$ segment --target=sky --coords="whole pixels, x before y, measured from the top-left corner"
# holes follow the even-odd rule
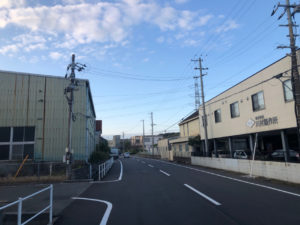
[[[277,45],[288,45],[288,29],[277,25],[287,23],[285,15],[281,20],[277,20],[283,9],[279,9],[273,18],[270,13],[279,0],[209,0],[122,0],[116,1],[76,0],[0,0],[0,70],[16,71],[59,76],[64,76],[72,54],[76,55],[76,61],[87,66],[85,71],[75,73],[77,78],[89,79],[97,118],[103,120],[103,136],[109,138],[113,135],[119,135],[124,132],[126,137],[143,134],[142,120],[144,120],[146,135],[151,133],[151,125],[150,113],[153,111],[154,133],[177,132],[179,121],[195,110],[195,93],[193,77],[199,75],[198,64],[190,60],[203,58],[203,66],[208,68],[204,77],[205,100],[210,99],[286,55],[289,49],[277,49]],[[296,14],[295,20],[300,19]]]

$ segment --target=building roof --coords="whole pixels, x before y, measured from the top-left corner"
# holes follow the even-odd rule
[[[182,121],[180,121],[179,125],[180,125],[189,121],[193,120],[198,119],[199,115],[199,111],[197,110],[198,111],[194,111],[192,114],[188,115],[185,119],[184,117]]]

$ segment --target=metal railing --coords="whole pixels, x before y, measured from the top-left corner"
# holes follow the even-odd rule
[[[98,180],[100,180],[105,176],[112,166],[114,161],[113,157],[103,163],[98,165]]]
[[[16,205],[18,205],[17,224],[18,225],[24,225],[28,223],[43,213],[49,209],[49,224],[52,224],[53,212],[53,185],[51,184],[50,186],[32,194],[22,198],[21,196],[18,200],[8,204],[2,207],[0,207],[0,211],[9,207]],[[34,215],[22,223],[22,205],[23,201],[24,201],[37,195],[43,192],[47,191],[48,189],[50,193],[49,200],[49,205],[45,207],[45,208],[38,212]]]

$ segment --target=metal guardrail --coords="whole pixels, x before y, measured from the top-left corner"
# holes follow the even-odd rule
[[[98,165],[98,180],[100,180],[105,176],[112,166],[112,165],[114,161],[114,160],[112,156],[111,158],[103,163]]]
[[[41,214],[49,209],[49,224],[52,224],[53,212],[53,185],[51,184],[50,186],[32,194],[22,198],[21,196],[18,200],[8,204],[2,207],[0,207],[0,211],[14,205],[18,205],[17,224],[18,225],[24,225],[28,223],[34,219]],[[24,201],[37,195],[43,192],[48,191],[46,190],[50,190],[49,203],[49,205],[22,223],[22,205],[23,201]]]

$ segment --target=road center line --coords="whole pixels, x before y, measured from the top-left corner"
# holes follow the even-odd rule
[[[286,191],[281,189],[270,187],[272,186],[262,185],[260,184],[247,181],[235,178],[226,176],[219,174],[211,172],[209,172],[204,170],[198,169],[191,167],[179,165],[172,163],[166,162],[159,160],[153,159],[149,159],[152,160],[157,161],[162,163],[171,165],[188,169],[204,173],[230,180],[255,186],[271,190],[287,194],[292,195],[298,197],[300,197],[300,194],[299,194],[292,192]]]
[[[187,184],[184,184],[184,186],[185,186],[196,193],[209,201],[214,204],[218,206],[221,205],[220,203],[211,198],[199,191]]]
[[[107,205],[107,208],[104,215],[103,215],[102,219],[100,223],[100,225],[106,225],[112,209],[112,203],[111,203],[107,201],[96,199],[86,198],[74,197],[71,199],[78,200],[82,200],[93,201],[97,202],[104,203]]]
[[[169,176],[171,175],[161,170],[159,171],[167,176]]]
[[[150,164],[148,164],[148,166],[153,168],[154,166]]]

